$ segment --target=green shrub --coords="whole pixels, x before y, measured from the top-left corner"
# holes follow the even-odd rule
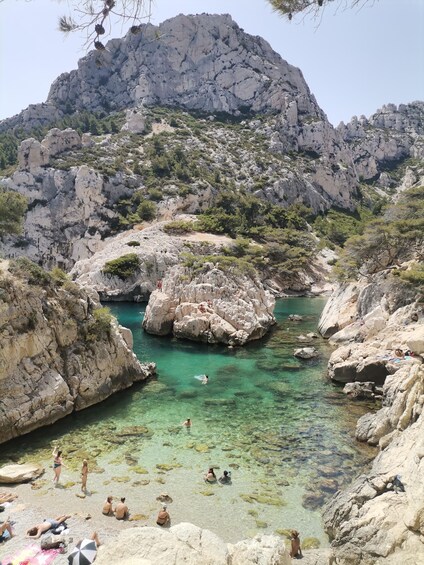
[[[52,282],[52,276],[41,267],[34,263],[26,257],[22,257],[11,262],[9,269],[12,273],[27,281],[30,285],[49,286]]]
[[[132,241],[127,242],[127,245],[131,247],[136,247],[140,246],[140,242],[135,240],[130,240]]]
[[[189,233],[194,231],[193,227],[193,223],[181,220],[178,220],[167,223],[163,228],[166,233],[171,234],[179,235]]]
[[[86,333],[86,337],[87,341],[96,341],[100,339],[109,338],[111,334],[111,324],[113,317],[111,313],[109,308],[105,307],[97,308],[93,313],[93,318],[88,325]]]
[[[50,274],[53,280],[57,285],[62,286],[65,282],[69,280],[69,276],[63,270],[58,267],[54,267],[50,272]]]
[[[123,280],[125,280],[131,277],[139,270],[140,266],[140,259],[135,253],[131,253],[122,256],[116,259],[106,262],[102,271],[105,274],[118,277]]]
[[[147,221],[150,221],[154,219],[156,215],[157,209],[155,203],[151,201],[146,200],[141,202],[137,208],[137,213],[140,219]]]

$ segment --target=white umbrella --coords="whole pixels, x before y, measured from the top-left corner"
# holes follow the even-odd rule
[[[70,565],[91,565],[94,561],[96,557],[97,551],[96,541],[89,539],[84,539],[76,544],[75,548],[72,551],[68,557],[68,561]]]

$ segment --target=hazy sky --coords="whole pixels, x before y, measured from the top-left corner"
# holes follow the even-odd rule
[[[404,103],[424,99],[424,0],[368,0],[360,10],[343,8],[352,0],[336,0],[331,7],[326,7],[319,21],[297,16],[290,22],[274,14],[265,0],[154,0],[152,23],[156,24],[179,13],[230,13],[235,21],[248,33],[263,36],[285,60],[301,69],[308,84],[319,104],[334,125],[348,120],[354,115],[369,115],[386,103]],[[77,62],[86,52],[83,46],[84,38],[77,35],[64,36],[57,29],[58,16],[67,13],[71,0],[2,0],[0,4],[0,119],[14,115],[32,103],[45,101],[51,84],[57,76],[76,67]],[[125,34],[126,29],[116,26],[112,35],[116,37]]]

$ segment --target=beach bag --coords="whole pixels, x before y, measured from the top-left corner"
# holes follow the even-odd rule
[[[65,540],[64,536],[60,535],[52,535],[41,541],[41,549],[44,550],[53,549],[57,549],[65,544]]]

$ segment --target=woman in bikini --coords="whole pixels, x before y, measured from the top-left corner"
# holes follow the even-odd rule
[[[54,457],[53,465],[54,473],[55,475],[53,481],[57,484],[59,481],[62,467],[65,467],[61,455],[62,455],[62,451],[57,449],[56,447],[55,447],[52,453],[53,459]]]

